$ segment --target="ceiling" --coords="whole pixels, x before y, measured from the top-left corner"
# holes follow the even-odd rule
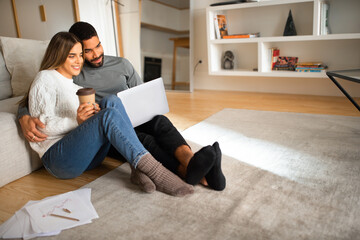
[[[191,0],[152,0],[152,1],[160,3],[164,3],[162,4],[170,6],[180,9],[189,9],[190,1]]]

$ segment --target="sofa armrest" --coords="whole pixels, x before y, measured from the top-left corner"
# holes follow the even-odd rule
[[[42,165],[38,155],[32,150],[29,144],[22,135],[19,124],[17,124],[15,114],[4,112],[0,112],[0,128],[2,143],[0,146],[0,187],[1,187],[8,183],[24,176],[41,167]]]

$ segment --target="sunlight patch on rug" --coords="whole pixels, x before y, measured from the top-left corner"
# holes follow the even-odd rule
[[[185,139],[202,146],[214,144],[212,142],[218,141],[222,150],[223,154],[245,163],[300,183],[305,182],[310,177],[319,179],[319,183],[325,178],[339,172],[334,163],[340,160],[346,161],[346,155],[353,155],[353,146],[358,144],[358,139],[354,138],[355,134],[359,130],[355,126],[360,126],[360,118],[352,117],[290,113],[281,113],[266,111],[258,111],[234,109],[224,109],[205,120],[182,132]],[[348,174],[345,168],[340,170],[344,177]],[[345,164],[353,164],[349,162]]]
[[[222,154],[230,157],[242,162],[270,172],[274,174],[294,180],[293,172],[287,163],[290,159],[311,158],[311,157],[302,152],[292,148],[268,141],[246,136],[239,132],[209,123],[205,123],[196,131],[192,131],[191,134],[187,133],[184,133],[184,137],[195,143],[203,146],[211,144],[217,140],[221,146]],[[207,134],[203,134],[204,129],[206,129]],[[284,157],[285,153],[289,158]]]

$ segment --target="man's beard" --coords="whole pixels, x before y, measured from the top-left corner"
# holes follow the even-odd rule
[[[102,61],[99,63],[94,63],[87,60],[84,61],[91,67],[96,68],[103,66],[104,60],[104,54],[100,55],[98,58],[91,60],[94,61],[95,61],[99,59],[100,58],[102,58]]]

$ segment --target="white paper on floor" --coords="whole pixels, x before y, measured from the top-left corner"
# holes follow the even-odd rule
[[[91,188],[85,188],[74,191],[46,198],[39,201],[30,201],[13,215],[12,217],[0,226],[0,238],[18,238],[29,239],[40,236],[47,236],[58,235],[62,230],[93,222],[91,220],[99,217],[91,202]]]

